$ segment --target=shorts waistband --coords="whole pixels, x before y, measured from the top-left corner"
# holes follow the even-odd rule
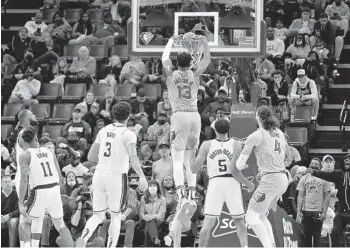
[[[210,179],[222,177],[227,177],[225,178],[230,177],[234,178],[233,177],[233,175],[231,174],[223,174],[225,175],[220,175],[214,176],[208,179]]]
[[[285,170],[281,171],[275,172],[270,172],[262,173],[261,176],[263,176],[273,174],[283,173],[287,173],[287,171]]]
[[[52,188],[59,185],[58,183],[50,183],[52,184],[40,185],[39,185],[33,188],[33,190],[44,189]]]
[[[175,110],[174,109],[173,114],[179,112],[198,112],[198,109],[178,109],[180,110]]]

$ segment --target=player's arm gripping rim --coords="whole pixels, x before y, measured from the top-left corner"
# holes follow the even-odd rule
[[[140,189],[141,191],[145,191],[148,187],[147,181],[145,176],[142,170],[141,163],[139,159],[137,154],[136,143],[131,143],[126,146],[126,147],[129,157],[131,166],[138,175],[140,178]]]
[[[206,37],[204,36],[200,36],[201,41],[203,42],[204,50],[204,56],[203,60],[202,60],[198,63],[196,67],[195,74],[198,75],[204,73],[209,65],[211,61],[211,56],[208,41]]]
[[[196,158],[194,163],[191,163],[190,167],[192,172],[193,173],[197,173],[201,166],[203,166],[204,163],[208,153],[209,153],[210,147],[210,141],[204,141],[199,150],[197,158]]]
[[[248,166],[246,163],[252,151],[255,146],[259,145],[262,139],[262,133],[258,131],[255,131],[255,132],[248,136],[247,141],[246,139],[245,145],[238,159],[237,158],[236,166],[238,170],[242,170],[246,168],[248,168]]]
[[[234,145],[234,155],[231,161],[230,165],[230,169],[233,176],[238,182],[247,186],[248,190],[248,192],[252,192],[254,189],[254,184],[250,182],[247,178],[245,178],[241,172],[242,171],[237,168],[237,162],[240,154],[242,150],[242,147],[240,143],[239,142],[235,142]]]
[[[18,165],[20,166],[21,172],[20,186],[18,194],[19,194],[19,200],[18,205],[19,203],[19,209],[22,214],[24,214],[23,211],[25,212],[23,208],[25,208],[23,206],[25,197],[28,190],[29,176],[29,165],[31,160],[31,156],[29,152],[28,151],[24,151],[26,152],[21,153],[19,157]]]

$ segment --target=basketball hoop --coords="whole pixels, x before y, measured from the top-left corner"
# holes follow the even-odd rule
[[[185,40],[183,36],[181,36],[176,39],[174,39],[173,47],[178,53],[179,54],[183,52],[189,53],[191,55],[192,59],[190,67],[190,69],[194,67],[198,64],[202,57],[204,49],[203,42],[200,40],[195,38],[195,37],[190,39],[186,39]]]

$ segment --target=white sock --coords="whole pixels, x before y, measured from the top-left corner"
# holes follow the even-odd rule
[[[31,247],[31,243],[29,242],[24,242],[24,246],[22,247],[29,248]]]
[[[85,243],[86,244],[98,226],[103,220],[103,218],[101,221],[101,217],[98,215],[102,213],[97,213],[99,214],[93,214],[93,216],[88,220],[84,229],[81,237],[84,239]]]
[[[275,244],[275,241],[273,231],[271,224],[268,219],[269,218],[265,217],[261,219],[266,228],[268,235],[272,244]]]
[[[40,247],[39,246],[40,240],[32,239],[31,242],[31,247],[36,248]]]
[[[20,246],[21,248],[24,247],[24,241],[20,241]]]
[[[112,239],[111,247],[113,247],[113,248],[117,246],[120,233],[121,221],[121,214],[119,213],[111,213],[111,221],[109,229],[109,237],[113,238]]]
[[[174,149],[171,150],[171,151],[173,162],[173,174],[174,182],[176,187],[183,186],[184,184],[184,151],[177,151]]]

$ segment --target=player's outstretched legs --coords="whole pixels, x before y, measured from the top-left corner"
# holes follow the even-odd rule
[[[253,210],[249,209],[247,212],[246,217],[246,221],[250,226],[253,230],[259,239],[262,244],[264,248],[268,248],[275,247],[275,246],[272,242],[269,236],[269,233],[265,225],[261,219],[261,218],[260,214]]]
[[[122,214],[118,213],[111,212],[111,221],[108,232],[108,240],[107,247],[116,247],[117,245],[120,233],[121,221],[121,215]]]
[[[173,162],[173,174],[174,180],[179,198],[179,199],[183,198],[185,194],[184,185],[184,172],[183,168],[184,160],[184,155],[185,151],[183,150],[179,150],[173,147],[172,147],[171,151]]]
[[[62,217],[59,219],[52,219],[54,225],[56,229],[59,233],[61,238],[65,241],[65,247],[73,247],[74,245],[73,239],[72,238],[71,233],[67,227],[66,227]]]
[[[205,217],[202,228],[199,235],[199,242],[198,246],[201,247],[207,247],[209,242],[211,231],[215,224],[217,216],[205,216]]]
[[[18,230],[19,232],[20,243],[20,247],[25,247],[23,248],[30,247],[30,243],[31,229],[30,223],[28,222],[23,221],[22,218],[26,218],[25,217],[21,215],[20,218],[20,222]]]
[[[88,220],[80,238],[77,239],[76,243],[76,247],[85,247],[88,241],[98,226],[100,224],[104,221],[105,217],[105,211],[100,211],[102,212],[95,212],[92,217]]]
[[[266,229],[271,242],[273,246],[271,247],[275,247],[275,240],[273,230],[270,222],[267,217],[268,213],[265,216],[261,217],[261,220],[265,226]]]
[[[235,218],[234,221],[235,225],[237,229],[237,235],[239,239],[241,246],[244,248],[248,247],[248,237],[246,223],[244,220],[243,216],[242,218]]]
[[[196,174],[192,173],[191,169],[190,168],[191,164],[194,163],[196,152],[196,151],[192,149],[190,150],[185,150],[184,155],[184,163],[186,174],[187,183],[188,187],[188,198],[189,200],[193,200],[195,199],[196,189]]]
[[[33,218],[31,222],[31,247],[32,247],[36,248],[40,246],[39,245],[41,237],[43,226],[43,218]]]

